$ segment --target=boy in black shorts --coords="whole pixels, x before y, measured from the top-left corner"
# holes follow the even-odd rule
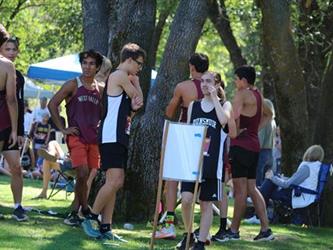
[[[205,249],[205,244],[213,218],[212,205],[213,201],[219,201],[222,197],[221,192],[224,142],[227,137],[227,130],[231,137],[236,136],[236,125],[233,117],[231,104],[225,100],[224,90],[221,87],[221,77],[218,73],[206,72],[201,79],[201,87],[204,97],[201,101],[196,101],[191,103],[188,110],[188,123],[205,126],[207,127],[207,137],[209,141],[209,147],[207,152],[204,157],[201,176],[200,193],[199,197],[200,203],[201,215],[199,237],[197,241],[192,249],[198,250]],[[181,188],[182,200],[182,211],[183,219],[186,231],[192,231],[192,228],[189,228],[191,221],[191,208],[193,200],[193,195],[195,183],[182,182]],[[185,249],[187,234],[186,232],[181,242],[177,245],[176,249]],[[190,240],[190,246],[194,244],[194,236],[192,232]]]

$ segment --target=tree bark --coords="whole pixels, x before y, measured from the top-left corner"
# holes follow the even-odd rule
[[[108,54],[116,68],[119,63],[119,56],[121,48],[128,42],[138,43],[145,51],[149,52],[151,45],[152,37],[155,26],[156,0],[119,1],[115,0],[110,0],[110,20],[109,47]],[[118,193],[115,210],[114,219],[118,221],[123,221],[127,220],[136,221],[146,219],[147,215],[142,216],[141,211],[141,206],[145,206],[145,202],[136,200],[136,197],[145,192],[139,175],[136,168],[127,168],[124,188]],[[148,52],[144,65],[143,69],[140,74],[140,85],[146,98],[150,86],[151,72],[150,64],[151,56]],[[143,146],[142,143],[136,140],[136,135],[140,125],[138,121],[143,112],[142,110],[132,121],[131,132],[132,133],[130,143],[129,159],[132,159],[133,151]],[[103,172],[99,172],[98,177],[95,179],[89,201],[91,204],[94,200],[100,187],[104,184],[105,177]],[[136,161],[132,165],[137,166]]]
[[[204,0],[181,0],[177,9],[176,14],[171,27],[170,35],[168,39],[161,64],[156,81],[156,83],[149,93],[145,113],[138,122],[138,127],[132,139],[134,149],[129,160],[128,168],[132,174],[126,178],[131,178],[130,185],[127,190],[129,195],[127,202],[127,218],[135,220],[146,220],[151,218],[155,208],[155,201],[158,178],[161,140],[164,120],[164,115],[165,109],[173,93],[173,90],[177,83],[187,78],[189,73],[188,64],[188,59],[195,49],[204,23],[207,16],[207,2]]]
[[[109,15],[109,4],[107,0],[97,0],[93,1],[87,0],[82,0],[83,17],[84,41],[84,49],[86,50],[90,49],[94,49],[98,51],[104,55],[107,55],[108,49],[108,43],[109,25],[108,21]]]
[[[239,67],[239,66],[247,64],[246,59],[241,55],[241,50],[238,45],[232,31],[224,0],[220,0],[219,3],[215,0],[210,1],[209,8],[209,17],[219,34],[221,39],[228,51],[230,56],[230,60],[231,60],[235,68]]]
[[[322,87],[319,108],[317,111],[318,113],[318,117],[315,131],[314,136],[314,142],[322,145],[325,151],[325,158],[327,162],[332,162],[333,156],[333,119],[332,115],[333,99],[331,96],[333,89],[333,50],[332,48],[328,61],[328,65],[326,68],[322,83]],[[332,194],[333,190],[333,179],[331,176],[326,186],[323,198],[324,203],[323,213],[323,217],[326,220],[323,220],[323,224],[327,226],[333,226],[333,213],[332,215],[333,198]]]
[[[277,106],[278,111],[280,115],[280,123],[282,139],[283,143],[282,152],[283,159],[282,166],[284,173],[289,174],[293,173],[307,145],[309,132],[308,127],[308,113],[306,109],[307,106],[305,88],[305,82],[302,74],[302,70],[298,58],[298,54],[292,36],[290,28],[290,1],[261,0],[259,3],[263,16],[262,20],[263,26],[263,43],[270,48],[271,67],[274,73],[278,78],[275,87]]]

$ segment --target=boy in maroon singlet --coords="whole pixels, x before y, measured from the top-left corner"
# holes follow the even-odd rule
[[[260,92],[254,85],[256,76],[255,69],[250,66],[241,66],[235,70],[235,78],[236,92],[233,101],[233,108],[235,117],[239,132],[237,137],[231,140],[230,156],[232,161],[232,177],[235,197],[233,218],[231,226],[221,241],[234,240],[240,239],[239,232],[240,222],[246,206],[246,199],[248,195],[252,198],[255,209],[257,214],[260,219],[261,227],[260,233],[253,239],[256,241],[270,240],[275,239],[269,225],[266,210],[265,201],[256,186],[256,171],[260,148],[258,136],[258,130],[266,124],[272,114],[263,102],[263,98]]]
[[[73,210],[65,220],[65,224],[72,225],[79,225],[81,221],[77,214],[80,207],[84,216],[89,215],[89,211],[87,203],[87,182],[90,172],[95,169],[99,168],[99,155],[97,135],[98,126],[101,118],[101,96],[103,89],[94,78],[100,67],[104,57],[99,53],[93,50],[79,53],[80,62],[83,72],[81,76],[66,82],[50,101],[48,107],[52,117],[53,122],[66,137],[73,168],[76,170],[76,180],[74,205]],[[68,123],[68,128],[64,128],[59,115],[58,107],[64,99],[66,102],[66,107]]]

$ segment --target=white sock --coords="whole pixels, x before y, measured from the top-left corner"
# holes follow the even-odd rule
[[[16,209],[20,206],[22,205],[19,203],[15,203],[14,208]]]

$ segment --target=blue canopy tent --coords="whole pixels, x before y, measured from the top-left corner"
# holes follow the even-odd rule
[[[54,84],[61,85],[66,81],[72,78],[79,76],[82,72],[78,54],[72,54],[70,55],[64,56],[57,58],[38,63],[30,65],[27,76],[33,79],[37,79]],[[151,79],[151,85],[153,85],[156,78],[157,72],[154,70],[152,70]]]

